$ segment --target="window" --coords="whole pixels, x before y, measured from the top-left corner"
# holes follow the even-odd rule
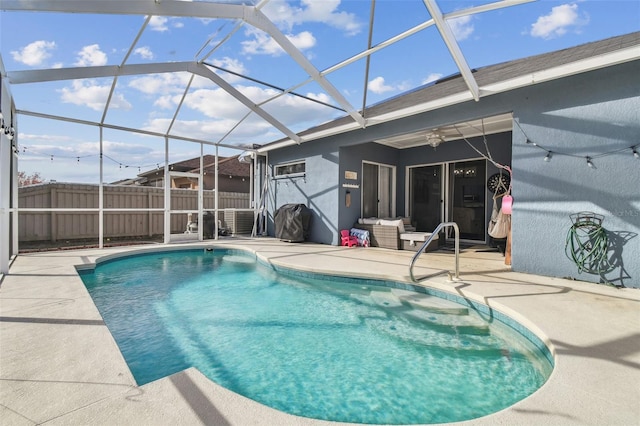
[[[288,177],[299,176],[304,176],[306,169],[306,165],[305,161],[298,161],[300,162],[289,163],[275,166],[275,178],[290,176]]]

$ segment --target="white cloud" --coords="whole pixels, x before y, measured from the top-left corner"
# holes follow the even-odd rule
[[[18,51],[10,51],[14,60],[29,66],[38,66],[43,64],[51,55],[51,50],[55,49],[56,43],[52,41],[39,40],[29,44]]]
[[[94,44],[83,47],[79,53],[78,51],[78,58],[74,65],[79,66],[99,66],[107,64],[107,55],[101,51],[98,44]]]
[[[261,54],[266,55],[279,56],[285,53],[283,49],[276,43],[274,39],[265,32],[252,28],[246,32],[247,36],[254,38],[242,42],[243,49],[243,53],[248,54]],[[313,47],[317,43],[315,38],[309,31],[304,31],[296,35],[290,34],[286,36],[292,43],[295,47],[302,51]]]
[[[152,104],[156,107],[163,109],[171,109],[175,107],[176,106],[174,102],[173,97],[172,95],[162,95]]]
[[[148,46],[144,46],[137,48],[134,50],[134,54],[139,55],[142,59],[151,60],[154,58],[154,54]]]
[[[170,100],[172,95],[183,93],[189,82],[191,74],[184,72],[178,72],[176,73],[169,73],[149,75],[132,79],[127,86],[147,95],[155,95],[159,97],[158,99],[164,99],[167,95]],[[211,81],[203,77],[196,76],[192,82],[190,87],[193,89],[211,86]],[[172,107],[176,105],[165,102],[164,107]],[[159,104],[156,100],[157,106],[162,106],[162,100]]]
[[[184,102],[184,106],[197,111],[208,117],[215,119],[230,119],[239,120],[247,112],[246,107],[222,89],[216,88],[214,89],[200,89],[189,93]],[[252,99],[255,103],[260,101],[257,99]]]
[[[368,89],[376,94],[381,94],[387,92],[396,90],[396,88],[392,86],[385,84],[385,79],[380,76],[375,78],[368,83]]]
[[[464,16],[448,20],[447,22],[457,41],[462,41],[468,38],[474,31],[474,27],[471,22],[473,18],[469,15]]]
[[[221,88],[214,89],[199,89],[188,94],[184,101],[182,114],[189,116],[189,110],[197,112],[208,118],[202,120],[178,118],[172,129],[172,133],[208,140],[216,140],[221,138],[244,118],[243,122],[232,133],[226,143],[244,143],[248,141],[259,141],[263,142],[282,136],[273,126],[254,113],[245,118],[249,109]],[[290,95],[278,97],[261,107],[289,128],[306,128],[334,117],[335,111],[329,108],[300,97]],[[255,86],[236,85],[236,89],[255,103],[259,103],[280,94],[277,90]],[[147,122],[145,129],[164,132],[170,123],[170,118],[154,118]],[[157,102],[174,107],[181,98],[181,94],[163,96]],[[330,103],[330,98],[324,93],[306,93],[307,97]]]
[[[220,59],[214,59],[211,63],[216,66],[242,75],[247,75],[248,71],[245,67],[243,63],[239,60],[228,57],[225,57]],[[231,83],[236,82],[242,80],[241,78],[229,73],[221,72],[215,69],[215,72],[223,77],[227,82]]]
[[[41,134],[19,133],[20,139],[22,143],[30,141],[45,141],[58,144],[65,142],[73,141],[75,140],[67,135],[42,134]],[[29,150],[32,150],[32,145],[29,145]]]
[[[172,134],[187,136],[197,139],[218,141],[225,135],[237,124],[237,120],[183,120],[177,119],[172,126]],[[259,138],[261,140],[267,135],[271,135],[272,140],[276,136],[281,136],[281,133],[272,133],[272,129],[271,125],[259,119],[253,118],[249,118],[242,125],[235,129],[229,137],[222,142],[227,144],[240,143],[251,143]],[[156,118],[148,121],[143,130],[164,133],[172,121],[168,118]]]
[[[140,161],[144,162],[149,160],[147,156],[154,152],[154,149],[148,146],[136,143],[104,140],[103,143],[103,151],[108,155],[119,161],[125,160],[130,163],[133,161]],[[99,150],[99,142],[88,143],[82,144],[94,152]]]
[[[539,37],[545,39],[552,39],[563,35],[567,33],[571,27],[578,28],[588,23],[589,19],[587,15],[579,16],[578,9],[578,4],[565,4],[553,7],[551,11],[548,15],[540,16],[535,23],[531,25],[530,35],[534,37]]]
[[[301,7],[293,7],[284,0],[275,0],[268,3],[263,10],[265,14],[281,27],[290,30],[296,25],[311,22],[322,23],[344,31],[348,35],[354,35],[360,32],[362,28],[362,23],[358,21],[356,15],[342,11],[337,11],[342,0],[300,0]]]
[[[443,74],[437,73],[432,73],[427,76],[427,77],[423,79],[422,84],[424,85],[430,83],[439,79],[443,76]]]
[[[152,31],[156,31],[161,32],[168,31],[168,25],[167,27],[168,19],[168,18],[160,16],[152,16],[149,22],[149,26]]]
[[[243,53],[248,54],[264,54],[276,56],[282,55],[284,52],[280,46],[267,34],[261,31],[253,29],[247,32],[247,36],[251,36],[254,38],[241,42],[243,49]]]
[[[316,43],[316,39],[311,33],[307,31],[302,32],[295,35],[287,35],[287,38],[301,51],[312,48]]]
[[[85,155],[87,153],[81,152],[73,146],[67,146],[50,143],[33,143],[35,144],[30,144],[25,152],[25,154],[21,160],[28,158],[30,156],[45,156],[50,159],[53,156],[57,156],[68,157]],[[45,137],[41,137],[36,138],[45,142],[49,142]]]
[[[160,95],[176,93],[181,85],[183,88],[188,84],[189,76],[183,73],[164,73],[166,74],[152,75],[148,75],[141,77],[132,79],[128,85],[130,87],[148,95]]]
[[[99,111],[103,110],[106,104],[107,99],[111,89],[111,85],[99,85],[92,81],[80,80],[74,80],[71,87],[66,87],[60,90],[62,102],[83,106],[86,106],[94,110]],[[114,93],[111,100],[110,107],[116,109],[130,110],[132,106],[121,94]]]
[[[150,31],[163,32],[169,31],[170,27],[177,28],[183,28],[185,23],[177,18],[172,18],[161,16],[152,16],[148,24]]]

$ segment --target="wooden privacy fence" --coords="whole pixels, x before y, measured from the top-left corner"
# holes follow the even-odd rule
[[[64,183],[49,183],[19,188],[19,208],[43,208],[78,209],[78,211],[69,211],[19,212],[19,241],[52,241],[74,239],[96,238],[99,234],[99,213],[80,209],[99,208],[99,185]],[[103,185],[104,209],[162,209],[158,211],[104,211],[104,237],[114,238],[127,237],[149,237],[164,234],[164,189],[155,187]],[[171,210],[198,210],[198,191],[189,189],[171,189]],[[249,193],[221,193],[219,197],[219,209],[246,209],[250,207]],[[185,232],[188,218],[186,213],[171,213],[171,233],[180,233]],[[215,206],[215,191],[204,190],[203,210],[213,210]],[[253,212],[241,212],[243,217],[249,215],[252,223]],[[224,226],[225,213],[220,211],[219,218]],[[193,219],[197,219],[197,214],[193,213]]]

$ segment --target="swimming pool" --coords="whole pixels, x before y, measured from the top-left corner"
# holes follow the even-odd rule
[[[284,269],[276,271],[246,252],[223,249],[208,252],[201,249],[143,254],[99,263],[93,271],[82,271],[81,276],[140,386],[192,366],[224,387],[279,410],[300,416],[344,422],[390,424],[444,423],[474,418],[501,410],[530,395],[546,381],[552,369],[552,359],[547,349],[534,335],[509,318],[483,305],[453,303],[437,296],[456,299],[456,295],[440,294],[404,283],[321,276]]]

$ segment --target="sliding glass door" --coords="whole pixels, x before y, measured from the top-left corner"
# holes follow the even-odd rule
[[[363,162],[362,185],[362,217],[374,217],[387,218],[395,216],[395,168],[391,166],[367,162]]]
[[[477,241],[484,241],[487,222],[485,205],[486,197],[486,160],[481,160],[451,163],[449,167],[450,195],[448,199],[448,205],[449,217],[459,225],[461,239]]]
[[[473,160],[469,161],[412,167],[409,171],[408,205],[412,223],[418,231],[429,232],[436,228],[440,222],[454,221],[459,225],[461,239],[472,241],[485,241],[486,219],[486,192],[485,188],[486,176],[486,160]]]
[[[417,231],[428,232],[436,228],[441,221],[442,223],[444,194],[442,177],[444,165],[434,165],[430,166],[415,167],[410,169],[409,177],[410,197],[410,208],[412,225],[415,226]]]

